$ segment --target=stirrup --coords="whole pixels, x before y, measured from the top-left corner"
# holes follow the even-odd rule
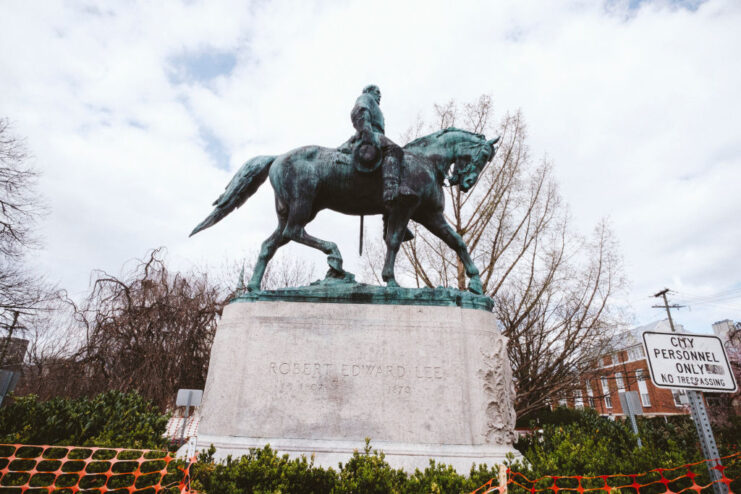
[[[400,195],[399,187],[395,186],[390,190],[384,190],[382,200],[384,205],[388,206],[392,205],[399,199]]]

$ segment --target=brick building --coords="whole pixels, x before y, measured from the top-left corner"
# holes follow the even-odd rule
[[[618,395],[619,391],[639,391],[645,417],[689,414],[684,391],[661,389],[654,386],[651,380],[642,340],[642,332],[647,331],[670,331],[668,320],[661,320],[619,333],[607,347],[609,351],[602,355],[594,365],[593,370],[583,376],[581,389],[576,391],[570,399],[561,399],[557,404],[576,408],[587,407],[593,408],[605,416],[619,417],[624,415]],[[679,331],[683,330],[682,325],[676,325]]]
[[[727,319],[721,321],[715,322],[712,326],[714,334],[720,338],[725,348],[726,354],[737,384],[740,389],[733,393],[707,393],[705,396],[707,404],[715,409],[714,412],[724,414],[741,415],[741,323]]]

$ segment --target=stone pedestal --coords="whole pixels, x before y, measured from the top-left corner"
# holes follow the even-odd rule
[[[452,306],[388,305],[242,300],[226,306],[213,345],[197,441],[198,449],[216,445],[218,457],[245,454],[252,447],[269,445],[282,453],[313,455],[319,465],[337,467],[337,462],[348,460],[354,449],[363,450],[365,438],[370,438],[372,447],[383,451],[389,464],[409,470],[427,467],[430,458],[453,465],[459,472],[468,473],[472,463],[500,463],[508,452],[516,453],[512,446],[514,424],[513,389],[505,338],[500,335],[490,311]]]

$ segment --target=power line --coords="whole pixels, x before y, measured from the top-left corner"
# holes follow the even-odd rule
[[[682,300],[692,305],[696,305],[708,302],[732,300],[734,299],[741,298],[741,288],[734,288],[727,290],[721,291],[714,294],[706,295],[695,295],[684,292],[677,292],[679,296],[683,295]]]

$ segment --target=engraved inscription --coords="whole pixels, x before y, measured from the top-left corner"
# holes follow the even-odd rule
[[[411,386],[392,385],[394,386],[387,386],[385,390],[387,394],[398,395],[407,395],[411,394],[412,390]]]
[[[277,379],[275,390],[280,394],[295,396],[299,394],[329,394],[335,392],[342,386],[357,381],[359,385],[378,386],[384,394],[401,398],[414,395],[415,383],[431,383],[444,381],[447,377],[445,369],[439,365],[406,365],[398,363],[348,362],[324,362],[270,361],[267,367],[267,373]]]
[[[273,374],[290,375],[319,376],[324,376],[328,375],[332,364],[324,364],[316,362],[312,363],[305,362],[301,363],[295,362],[270,362],[270,369]]]
[[[431,365],[427,366],[418,365],[408,366],[397,364],[351,363],[341,363],[337,364],[314,362],[269,362],[269,373],[276,375],[318,377],[337,375],[344,377],[387,377],[395,379],[400,379],[406,377],[428,381],[443,380],[447,377],[444,369],[440,366]]]

